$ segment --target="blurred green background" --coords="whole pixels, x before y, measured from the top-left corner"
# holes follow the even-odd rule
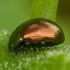
[[[57,17],[56,21],[60,26],[63,30],[65,35],[65,40],[64,45],[69,45],[70,43],[70,32],[69,34],[70,26],[70,0],[59,0],[58,8],[57,13]]]
[[[0,29],[5,29],[9,31],[10,33],[18,26],[22,23],[30,18],[30,14],[32,3],[33,0],[0,0]],[[69,40],[70,36],[70,32],[69,34],[70,26],[70,0],[59,0],[58,8],[57,12],[57,16],[56,21],[59,26],[63,29],[65,36],[65,43],[63,44],[67,45],[70,44],[69,41],[70,43],[70,38]]]
[[[13,31],[18,25],[29,19],[30,13],[32,2],[32,0],[0,0],[0,28],[4,29],[2,28],[9,30],[9,31]]]

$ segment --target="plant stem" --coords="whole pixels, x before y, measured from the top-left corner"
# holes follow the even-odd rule
[[[56,19],[56,15],[58,3],[58,0],[33,0],[33,3],[31,13],[30,18],[45,18],[55,21]]]

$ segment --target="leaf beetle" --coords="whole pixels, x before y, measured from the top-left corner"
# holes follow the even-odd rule
[[[25,46],[26,48],[26,44],[30,44],[29,45],[36,53],[38,50],[39,43],[40,44],[45,44],[45,47],[49,47],[48,46],[50,47],[63,43],[65,39],[64,34],[61,28],[54,22],[48,19],[44,18],[33,18],[35,19],[31,19],[23,23],[16,28],[12,33],[9,39],[9,41],[8,46],[10,51],[16,51],[16,56],[22,49],[24,51]]]

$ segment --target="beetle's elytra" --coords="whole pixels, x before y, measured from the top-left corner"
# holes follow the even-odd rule
[[[24,50],[24,46],[25,47],[27,43],[31,46],[30,47],[34,49],[34,51],[37,51],[37,49],[40,43],[41,44],[45,44],[46,46],[44,47],[51,46],[49,47],[63,43],[65,39],[64,36],[64,34],[61,28],[54,22],[50,20],[43,18],[34,18],[36,19],[31,19],[23,23],[16,28],[12,33],[9,39],[9,43],[8,44],[9,50],[13,51],[17,51]]]

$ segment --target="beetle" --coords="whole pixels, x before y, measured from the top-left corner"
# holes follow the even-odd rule
[[[49,46],[50,47],[63,43],[65,39],[64,34],[61,28],[59,27],[61,26],[59,26],[54,22],[48,19],[44,18],[33,18],[35,19],[31,19],[23,23],[16,28],[12,33],[9,39],[9,41],[8,46],[10,51],[14,51],[18,52],[16,53],[17,55],[19,51],[20,52],[22,49],[24,51],[25,46],[26,48],[26,44],[29,44],[30,48],[31,48],[36,52],[37,52],[40,44],[44,44],[46,48],[47,47]]]

